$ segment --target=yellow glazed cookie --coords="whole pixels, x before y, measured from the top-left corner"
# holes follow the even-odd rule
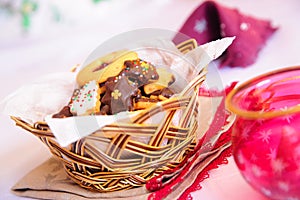
[[[166,69],[162,68],[157,68],[156,70],[159,76],[159,79],[156,81],[152,83],[148,84],[144,86],[144,90],[146,94],[150,94],[156,91],[161,90],[164,88],[166,88],[172,83],[176,80],[175,79],[172,73],[168,72]]]
[[[123,51],[118,51],[108,54],[107,55],[96,60],[91,63],[78,72],[76,80],[80,87],[81,86],[92,80],[94,80],[98,82],[98,83],[102,83],[106,81],[109,77],[117,76],[124,68],[124,62],[127,60],[131,60],[138,59],[138,57],[137,53],[129,51]]]

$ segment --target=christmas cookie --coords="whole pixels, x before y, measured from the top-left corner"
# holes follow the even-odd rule
[[[61,118],[79,115],[110,115],[125,111],[134,111],[148,108],[154,105],[158,102],[163,101],[170,98],[174,93],[169,89],[169,85],[173,83],[175,80],[174,76],[167,70],[161,68],[155,69],[157,68],[150,63],[138,58],[136,52],[126,52],[122,51],[109,54],[95,61],[83,69],[78,74],[77,79],[78,83],[82,86],[75,90],[68,106],[64,107],[60,112],[54,115],[54,117]]]
[[[118,113],[124,111],[133,111],[134,109],[133,102],[133,98],[139,97],[140,93],[140,92],[135,84],[130,83],[126,77],[125,76],[122,76],[118,77],[111,78],[105,83],[106,89],[106,91],[104,95],[101,100],[101,101],[104,105],[108,105],[110,109],[108,114],[113,114]],[[102,108],[101,111],[103,111]],[[107,111],[107,106],[106,109]]]
[[[125,51],[118,51],[109,54],[96,60],[79,71],[77,75],[77,83],[81,86],[90,81],[93,80],[98,81],[96,82],[101,83],[106,82],[107,78],[117,76],[124,68],[124,62],[127,60],[134,60],[139,58],[135,52]]]
[[[157,72],[156,73],[156,68],[150,63],[147,62],[140,59],[135,59],[137,60],[131,60],[125,61],[124,66],[125,64],[125,69],[122,71],[121,76],[126,76],[130,82],[131,82],[137,86],[138,87],[140,87],[151,82],[158,80],[159,76]]]
[[[60,111],[59,113],[53,115],[52,117],[55,118],[65,118],[73,116],[73,115],[70,111],[70,110],[69,106],[64,106]]]
[[[135,110],[139,110],[148,108],[154,105],[158,102],[160,101],[157,99],[150,98],[146,97],[141,97],[143,98],[137,98],[135,99],[134,108]]]
[[[74,115],[88,115],[98,113],[100,110],[100,90],[99,85],[96,81],[92,80],[85,84],[79,91],[75,92],[71,100],[71,103],[69,104],[70,108],[70,112]]]
[[[166,98],[169,98],[174,95],[174,92],[168,88],[163,88],[165,89],[162,89],[159,96],[162,96]]]
[[[175,81],[174,75],[166,70],[167,69],[161,68],[157,68],[156,70],[158,74],[159,77],[158,80],[152,83],[150,83],[144,86],[144,90],[146,94],[150,94],[156,91],[161,90],[168,87],[170,85]]]

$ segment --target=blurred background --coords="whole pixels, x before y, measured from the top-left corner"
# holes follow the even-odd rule
[[[61,1],[57,0],[0,0],[0,73],[6,76],[1,76],[1,80],[14,78],[11,73],[18,71],[23,71],[24,76],[22,82],[44,73],[68,70],[74,64],[81,63],[88,54],[100,43],[117,34],[139,28],[161,28],[175,31],[179,29],[188,17],[203,1],[199,0],[155,0],[151,1],[143,0],[84,0],[74,3],[74,1],[68,0]],[[279,31],[275,35],[268,44],[266,48],[270,48],[277,49],[277,56],[267,61],[272,62],[276,59],[277,66],[286,65],[290,63],[280,63],[280,58],[284,52],[286,57],[291,57],[285,52],[293,50],[290,46],[278,46],[281,40],[287,38],[297,38],[298,19],[289,17],[289,13],[298,12],[300,2],[296,0],[287,0],[289,1],[278,0],[275,2],[268,0],[246,2],[242,2],[237,0],[225,0],[223,1],[216,1],[226,6],[237,8],[243,13],[264,19],[271,19],[274,24],[280,27]],[[271,5],[280,7],[280,10],[276,9],[269,9]],[[1,97],[9,92],[2,89]],[[225,83],[229,82],[225,76],[224,78]],[[293,64],[295,58],[290,58]],[[243,72],[239,71],[242,77]]]
[[[161,28],[175,31],[179,29],[194,9],[201,4],[204,0],[155,0],[151,1],[143,0],[84,0],[77,2],[70,0],[0,0],[0,81],[15,79],[16,86],[41,74],[67,70],[75,64],[81,63],[96,46],[111,37],[120,33],[140,28]],[[297,12],[300,7],[300,2],[296,0],[290,0],[286,1],[280,0],[273,1],[269,0],[253,1],[223,0],[218,2],[226,6],[239,9],[243,13],[263,19],[269,19],[280,28],[270,40],[254,66],[261,64],[259,62],[263,56],[268,65],[282,66],[296,63],[296,58],[286,53],[299,48],[299,44],[292,44],[288,47],[282,45],[281,40],[288,38],[298,39],[298,18],[288,16]],[[2,88],[0,98],[6,95],[15,88]],[[273,49],[276,56],[271,58],[263,53]],[[16,79],[13,74],[22,70],[23,79]],[[243,79],[248,70],[236,69]],[[225,75],[228,71],[224,68],[224,83],[231,82]],[[281,60],[283,54],[290,59],[288,63]],[[277,7],[281,9],[270,9],[270,5]]]

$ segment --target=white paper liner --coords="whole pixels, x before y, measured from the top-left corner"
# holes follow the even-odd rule
[[[8,96],[1,101],[0,106],[0,111],[7,115],[12,116],[19,117],[29,123],[33,123],[39,121],[44,121],[45,117],[59,111],[62,107],[66,105],[73,93],[74,87],[75,74],[70,72],[64,72],[62,73],[57,73],[51,74],[41,77],[33,82],[28,84],[26,84],[13,93]]]
[[[32,84],[26,85],[7,97],[1,104],[1,110],[6,114],[12,116],[19,117],[29,122],[46,121],[58,142],[61,146],[66,146],[100,129],[106,125],[113,123],[123,122],[130,123],[132,118],[137,115],[139,111],[135,112],[124,112],[109,116],[77,116],[66,118],[52,118],[52,115],[56,113],[69,102],[73,92],[75,83],[75,73],[58,74],[50,75]],[[170,45],[170,42],[161,42],[157,45],[148,47],[152,50],[155,49],[156,54],[147,52],[144,54],[138,51],[138,55],[147,61],[162,66],[171,66],[171,69],[174,73],[176,80],[172,87],[181,90],[188,84],[185,84],[197,76],[200,71],[212,61],[220,56],[234,40],[234,37],[229,37],[211,42],[196,48],[185,55],[170,57],[159,63],[154,63],[159,60],[163,60],[159,56],[165,55],[167,49],[175,55],[180,53],[174,49],[176,45]],[[149,119],[147,123],[154,124],[158,124],[160,119],[164,116],[156,116]],[[181,117],[179,115],[174,119],[174,123]],[[159,114],[164,115],[165,111]]]

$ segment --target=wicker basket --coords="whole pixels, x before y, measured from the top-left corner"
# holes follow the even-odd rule
[[[65,170],[71,179],[83,187],[101,192],[108,192],[128,189],[144,185],[148,180],[164,171],[175,167],[184,160],[187,154],[194,149],[196,142],[196,132],[198,128],[197,117],[198,119],[198,89],[205,79],[206,70],[204,69],[177,97],[166,100],[157,105],[143,111],[134,119],[134,123],[130,124],[111,124],[106,126],[92,134],[66,147],[61,147],[56,141],[54,136],[46,123],[40,122],[31,125],[19,118],[11,117],[17,125],[37,136],[44,143],[48,146],[53,155],[62,161]],[[161,123],[157,125],[152,125],[142,124],[150,117],[160,112],[167,113]],[[197,43],[193,40],[189,40],[177,46],[181,52],[186,52],[196,47]],[[178,108],[182,110],[182,116],[179,122],[179,126],[172,126],[172,120]],[[151,138],[145,143],[141,142],[146,137]],[[100,146],[107,146],[106,150],[97,148]],[[163,142],[167,140],[167,145]]]

